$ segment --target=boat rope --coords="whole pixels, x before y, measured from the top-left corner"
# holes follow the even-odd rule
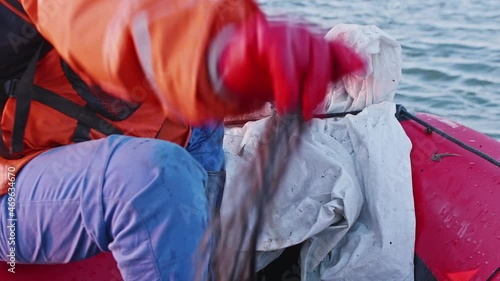
[[[319,114],[314,115],[314,118],[326,119],[331,118],[337,118],[344,117],[349,114],[354,115],[356,115],[362,111],[359,110],[357,111],[350,111],[337,113]]]
[[[495,166],[500,167],[500,161],[497,160],[477,149],[472,147],[431,125],[420,118],[408,112],[405,107],[401,105],[397,105],[396,116],[400,121],[402,116],[412,120],[425,127],[425,131],[428,135],[434,132],[455,144],[471,152],[495,165]],[[360,111],[353,111],[351,112],[346,112],[330,114],[317,115],[314,117],[321,118],[343,117],[349,114],[357,115]],[[492,281],[500,272],[500,267],[498,267],[489,277],[486,281]]]
[[[499,273],[500,273],[500,267],[498,267],[486,281],[492,281],[495,276]]]
[[[408,112],[404,106],[398,104],[396,107],[396,116],[400,121],[402,116],[412,120],[425,127],[425,132],[428,134],[436,133],[441,136],[455,144],[472,153],[473,153],[489,162],[498,167],[500,167],[500,161],[473,147],[461,141],[431,125],[420,118]],[[314,118],[326,119],[333,118],[340,118],[350,114],[352,115],[356,115],[362,111],[349,111],[347,112],[320,114],[314,115]],[[259,119],[254,120],[246,120],[226,121],[224,125],[239,125],[244,124],[249,121],[255,121]]]
[[[362,111],[359,110],[357,111],[350,111],[337,113],[317,114],[312,117],[322,119],[336,118],[340,118],[344,117],[349,114],[356,115]],[[244,119],[228,120],[224,121],[224,125],[227,126],[240,126],[245,124],[248,122],[254,122],[266,117],[261,117],[259,118],[248,118]]]
[[[468,145],[461,141],[442,131],[426,122],[414,115],[410,113],[402,106],[398,104],[397,111],[397,115],[406,117],[418,123],[426,128],[426,134],[436,133],[441,136],[450,141],[470,152],[471,152],[484,159],[496,166],[500,168],[500,161],[497,160],[483,152],[469,145]]]

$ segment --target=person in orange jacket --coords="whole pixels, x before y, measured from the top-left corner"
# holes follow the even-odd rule
[[[222,148],[205,129],[191,128],[221,121],[225,116],[245,113],[257,109],[268,101],[273,101],[279,113],[297,113],[307,120],[312,118],[315,109],[325,96],[327,84],[364,67],[362,60],[341,42],[328,42],[302,25],[284,21],[269,21],[252,0],[138,0],[134,1],[102,0],[0,0],[0,7],[7,8],[33,26],[44,41],[22,75],[2,82],[7,98],[2,113],[0,173],[1,239],[0,260],[28,263],[64,263],[89,257],[104,251],[112,251],[124,280],[192,280],[196,263],[194,256],[208,221],[208,204],[206,192],[210,185],[207,170],[222,170],[220,166],[195,155],[203,143],[213,143],[220,153]],[[28,36],[12,45],[30,44]],[[26,95],[32,100],[27,106],[23,100]],[[22,122],[24,126],[21,134],[16,132]]]

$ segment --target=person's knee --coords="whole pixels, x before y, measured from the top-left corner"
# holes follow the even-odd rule
[[[163,199],[167,200],[171,206],[178,206],[181,208],[205,210],[207,203],[206,204],[205,188],[207,180],[207,175],[201,165],[196,161],[181,147],[175,144],[163,141],[150,140],[145,142],[140,140],[137,146],[132,145],[132,151],[135,146],[139,156],[137,160],[133,165],[139,170],[143,169],[145,184],[149,185],[147,198],[157,201]]]
[[[155,269],[166,279],[169,275],[184,273],[187,277],[186,268],[194,268],[193,257],[197,256],[197,251],[208,224],[208,206],[205,191],[207,175],[203,168],[181,147],[174,144],[158,140],[121,137],[115,137],[109,140],[114,143],[106,168],[102,198],[104,229],[97,238],[101,247],[114,253],[120,268],[127,269],[122,273],[125,278],[135,278],[137,270],[144,270],[145,266],[149,266],[151,276]],[[172,268],[183,263],[185,268]]]
[[[137,239],[165,239],[175,241],[182,244],[189,242],[195,246],[205,231],[208,219],[208,206],[205,190],[207,175],[203,169],[182,147],[164,141],[124,137],[119,137],[110,157],[106,168],[102,196],[103,212],[106,231],[111,237],[107,235],[100,237],[101,245],[120,237],[129,235],[141,237]],[[183,255],[188,255],[193,249],[186,248]],[[145,228],[147,232],[140,231]]]
[[[110,157],[105,176],[105,182],[111,184],[112,188],[117,188],[120,186],[127,186],[128,191],[139,190],[148,186],[155,187],[171,192],[180,191],[187,194],[200,192],[202,193],[207,180],[206,173],[201,165],[196,161],[181,147],[175,144],[169,142],[153,139],[122,137],[119,144],[114,150]],[[127,191],[128,195],[122,194],[124,198],[135,195]]]

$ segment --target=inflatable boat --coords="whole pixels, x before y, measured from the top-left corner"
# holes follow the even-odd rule
[[[452,121],[436,116],[422,113],[410,114],[404,107],[398,106],[397,117],[413,145],[411,153],[412,173],[417,226],[416,231],[415,260],[415,280],[420,281],[483,281],[500,280],[500,142],[485,135]],[[0,281],[88,281],[117,281],[122,280],[115,261],[109,252],[86,260],[60,265],[30,265],[16,264],[15,274],[8,271],[9,265],[5,263],[0,264]],[[279,259],[269,265],[260,275],[262,280],[299,280],[300,275],[294,266],[298,249],[289,249]]]

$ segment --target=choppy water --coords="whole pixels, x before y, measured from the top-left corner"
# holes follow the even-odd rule
[[[440,0],[378,1],[292,0],[258,0],[265,12],[274,15],[288,15],[305,19],[327,29],[338,23],[375,24],[401,43],[403,50],[403,78],[395,101],[404,105],[410,110],[436,114],[456,121],[500,140],[500,0],[476,0],[452,1]]]

